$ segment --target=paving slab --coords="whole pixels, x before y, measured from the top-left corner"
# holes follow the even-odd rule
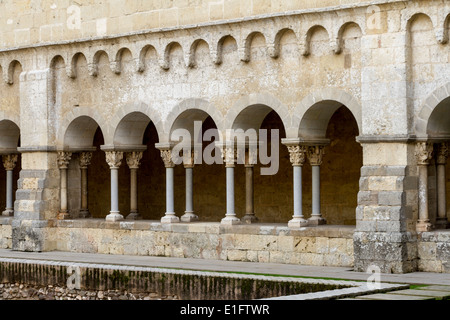
[[[421,290],[428,290],[437,291],[450,292],[450,286],[436,285],[430,285],[432,286],[419,287],[414,289]]]
[[[393,294],[397,295],[420,296],[425,296],[437,298],[450,298],[450,292],[437,291],[420,289],[407,289],[405,290],[394,291],[390,293]]]
[[[398,295],[394,294],[387,293],[383,294],[384,293],[380,293],[378,294],[374,294],[362,296],[359,296],[358,299],[363,300],[434,300],[434,297],[422,296],[413,295],[399,294]]]

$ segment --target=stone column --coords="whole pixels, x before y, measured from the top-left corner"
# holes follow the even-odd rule
[[[321,166],[324,153],[324,146],[322,145],[308,147],[307,155],[312,169],[312,215],[308,220],[308,224],[313,225],[321,225],[326,224],[326,220],[322,217],[321,210],[320,180],[320,166]]]
[[[181,220],[175,215],[174,202],[174,169],[175,165],[172,159],[172,149],[161,149],[161,156],[164,162],[166,170],[166,211],[165,216],[161,218],[161,223],[177,223]]]
[[[111,209],[110,214],[106,216],[106,221],[119,221],[125,219],[120,213],[119,209],[118,188],[118,171],[123,159],[123,152],[115,151],[105,151],[106,155],[106,160],[110,168],[111,176]]]
[[[187,154],[183,154],[183,161],[185,170],[186,178],[186,205],[185,214],[181,218],[181,222],[191,222],[199,220],[198,216],[194,214],[193,201],[193,170],[195,162],[196,155],[196,151],[192,151]]]
[[[58,152],[58,157],[57,159],[60,172],[60,209],[58,214],[57,219],[66,219],[70,218],[68,207],[68,198],[67,191],[68,193],[67,186],[68,188],[67,171],[68,167],[72,154],[71,152]]]
[[[128,165],[130,169],[130,212],[126,219],[131,220],[136,220],[141,219],[141,215],[138,213],[137,190],[138,185],[137,182],[137,171],[140,165],[140,161],[143,155],[143,152],[130,152],[126,154],[126,160]]]
[[[81,152],[79,158],[79,164],[81,172],[81,206],[79,214],[81,218],[86,218],[91,217],[88,207],[88,184],[87,171],[91,161],[92,157],[92,152]]]
[[[424,232],[432,230],[432,225],[430,222],[428,208],[428,166],[430,161],[432,157],[433,149],[433,144],[426,142],[420,142],[416,144],[415,155],[416,156],[419,173],[418,208],[419,214],[419,218],[415,229],[419,232]]]
[[[302,167],[305,161],[306,155],[305,155],[307,150],[305,146],[295,145],[287,146],[290,154],[290,160],[293,167],[293,186],[294,208],[294,212],[293,219],[288,222],[288,227],[297,228],[306,226],[309,223],[304,218],[302,211]]]
[[[225,164],[226,170],[226,213],[225,218],[221,219],[221,224],[229,225],[233,225],[240,224],[240,219],[236,217],[235,208],[234,180],[234,173],[236,154],[236,150],[233,145],[232,147],[224,147],[223,152],[223,156]]]
[[[447,214],[446,191],[446,163],[448,158],[449,152],[449,148],[448,143],[440,143],[438,151],[436,158],[437,168],[437,197],[438,207],[436,225],[436,229],[445,229],[449,227],[449,223],[447,219]]]
[[[248,224],[254,223],[258,221],[258,219],[255,215],[254,208],[254,165],[256,162],[257,150],[246,150],[245,172],[246,178],[246,211],[245,215],[241,220]]]
[[[18,154],[9,154],[2,156],[4,166],[6,170],[6,207],[2,214],[4,216],[14,216],[13,191],[13,171],[16,165],[18,158]]]

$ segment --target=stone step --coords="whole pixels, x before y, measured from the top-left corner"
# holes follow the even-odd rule
[[[429,285],[431,286],[427,286],[415,288],[415,289],[420,290],[428,290],[437,291],[450,292],[450,286],[440,285]]]
[[[374,294],[362,296],[359,296],[358,299],[365,300],[433,300],[434,298],[435,297],[430,297],[424,296],[400,294],[382,293],[377,293],[379,294]]]
[[[438,291],[432,290],[428,290],[426,288],[422,289],[410,289],[395,291],[391,292],[391,294],[398,295],[419,296],[424,296],[428,297],[437,298],[449,299],[450,297],[450,292]]]

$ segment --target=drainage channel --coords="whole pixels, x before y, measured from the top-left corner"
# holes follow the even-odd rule
[[[27,259],[0,258],[0,281],[3,285],[0,290],[19,291],[24,288],[31,288],[38,291],[39,299],[46,299],[45,293],[50,291],[53,298],[57,297],[61,299],[74,297],[94,300],[101,299],[145,299],[214,300],[325,300],[352,297],[365,294],[378,293],[407,288],[410,285],[381,283],[377,288],[371,287],[365,282],[294,277],[261,275],[238,273],[198,271],[164,268],[69,262]],[[22,299],[24,295],[5,295],[3,291],[3,299]],[[25,295],[29,299],[34,295]]]

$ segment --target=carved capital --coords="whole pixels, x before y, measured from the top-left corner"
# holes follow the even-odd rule
[[[236,160],[237,156],[237,151],[234,146],[227,146],[222,149],[222,154],[224,161],[226,167],[234,167],[235,165]]]
[[[118,169],[120,166],[122,162],[123,158],[123,152],[115,151],[107,151],[105,152],[106,156],[106,161],[110,167],[110,169]]]
[[[449,153],[449,147],[448,143],[441,143],[438,148],[438,151],[436,156],[436,160],[437,164],[444,165],[448,162],[447,161]]]
[[[59,169],[67,169],[70,161],[71,159],[72,153],[70,152],[58,152],[57,159]]]
[[[324,153],[325,155],[325,150],[323,145],[318,145],[320,146],[310,146],[308,149],[307,153],[308,159],[311,165],[314,166],[320,166],[322,163]]]
[[[6,170],[9,171],[13,170],[15,167],[18,159],[18,155],[16,154],[7,154],[9,155],[4,155],[2,156],[3,164]]]
[[[258,155],[258,151],[257,148],[250,148],[246,150],[246,154],[245,165],[247,167],[253,167],[257,162]]]
[[[195,162],[198,157],[198,151],[194,150],[194,151],[183,153],[183,163],[185,168],[193,168],[195,164]]]
[[[92,152],[81,152],[79,158],[79,165],[81,169],[88,169],[86,168],[90,165],[92,157]]]
[[[163,161],[166,168],[171,168],[175,167],[175,165],[172,158],[172,150],[170,149],[163,149],[159,152],[161,152],[161,157]]]
[[[144,152],[128,152],[126,155],[126,160],[128,165],[130,169],[138,169],[140,165],[140,160],[142,159],[143,153]]]
[[[420,165],[429,165],[430,160],[432,159],[433,149],[433,145],[432,143],[424,142],[420,142],[416,144],[415,151],[415,155],[417,160],[417,164]]]
[[[293,166],[303,166],[304,163],[306,158],[307,147],[306,146],[302,146],[296,145],[298,146],[287,146],[290,156],[290,161]]]

